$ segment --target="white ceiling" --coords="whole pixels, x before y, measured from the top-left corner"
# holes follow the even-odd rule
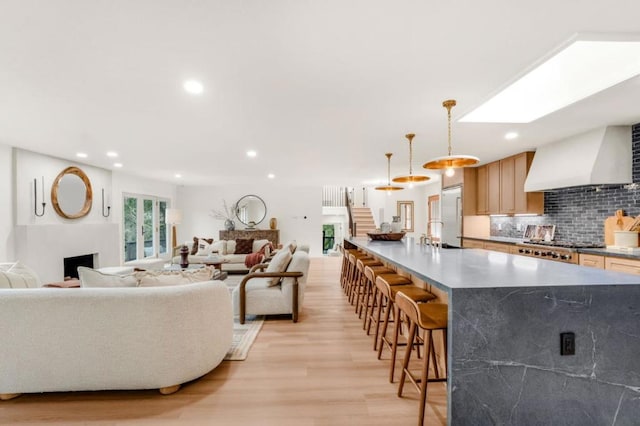
[[[464,115],[576,32],[639,32],[640,2],[636,0],[598,1],[454,0],[450,1],[332,0],[328,1],[274,0],[201,1],[111,0],[0,0],[0,143],[74,160],[76,151],[89,153],[88,164],[112,169],[106,150],[117,150],[125,171],[180,185],[265,181],[267,173],[276,173],[276,183],[360,185],[363,181],[386,179],[386,152],[393,152],[392,175],[408,172],[408,144],[403,134],[414,131],[414,173],[422,173],[421,165],[431,158],[446,154],[446,110],[440,105],[444,99],[458,99],[453,118]],[[518,125],[453,123],[453,153],[476,155],[484,163],[599,126],[640,123],[640,78],[635,78],[531,123]],[[201,79],[206,91],[200,98],[187,95],[181,87],[186,78]],[[513,129],[522,135],[517,141],[504,141],[503,134]],[[258,151],[258,158],[248,159],[244,154],[249,148]]]

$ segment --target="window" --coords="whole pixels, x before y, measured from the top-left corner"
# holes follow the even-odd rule
[[[165,222],[168,205],[168,200],[156,197],[130,194],[125,194],[123,200],[123,214],[124,262],[143,258],[160,256],[168,253],[168,229]]]

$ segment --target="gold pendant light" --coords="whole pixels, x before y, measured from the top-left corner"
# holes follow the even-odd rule
[[[476,164],[480,161],[477,157],[466,155],[452,155],[451,140],[451,108],[456,105],[456,100],[445,100],[442,105],[447,109],[448,117],[448,155],[446,156],[436,158],[424,164],[423,167],[429,169],[446,169],[447,176],[453,176],[455,168],[459,168],[471,166]]]
[[[391,153],[386,153],[385,156],[387,157],[388,161],[388,182],[386,186],[383,186],[375,187],[376,190],[389,191],[403,190],[405,188],[398,186],[393,186],[391,185],[390,174],[390,159],[393,154]]]
[[[414,183],[424,182],[430,179],[430,177],[422,175],[412,175],[412,141],[415,136],[415,134],[410,133],[405,135],[409,142],[409,174],[404,176],[399,176],[392,179],[393,182],[404,183],[409,183],[410,185]]]

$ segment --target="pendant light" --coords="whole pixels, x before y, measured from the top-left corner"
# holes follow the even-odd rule
[[[410,133],[405,135],[409,142],[409,175],[399,176],[392,179],[393,182],[402,183],[409,183],[410,188],[413,183],[425,182],[431,178],[423,175],[412,175],[412,141],[416,134]]]
[[[391,185],[390,174],[390,162],[391,156],[394,154],[390,153],[386,153],[385,156],[387,157],[388,163],[388,182],[386,186],[383,186],[375,187],[376,191],[377,190],[387,191],[387,195],[390,195],[391,191],[402,190],[405,188],[398,186],[393,186]]]
[[[459,168],[471,166],[476,164],[480,161],[477,157],[466,155],[452,155],[451,140],[451,108],[456,105],[456,100],[445,100],[442,105],[447,109],[448,117],[448,155],[446,156],[436,158],[424,164],[423,167],[429,169],[446,169],[445,175],[449,176],[453,176],[455,168]]]

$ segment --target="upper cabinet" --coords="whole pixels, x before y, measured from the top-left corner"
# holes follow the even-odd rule
[[[543,214],[544,208],[544,194],[540,192],[524,193],[524,183],[535,152],[524,152],[477,168],[477,214]]]
[[[442,189],[458,186],[462,186],[462,212],[463,216],[469,216],[478,214],[476,210],[477,204],[476,198],[477,192],[477,168],[468,168],[456,169],[453,177],[449,177],[444,174],[442,176]]]

